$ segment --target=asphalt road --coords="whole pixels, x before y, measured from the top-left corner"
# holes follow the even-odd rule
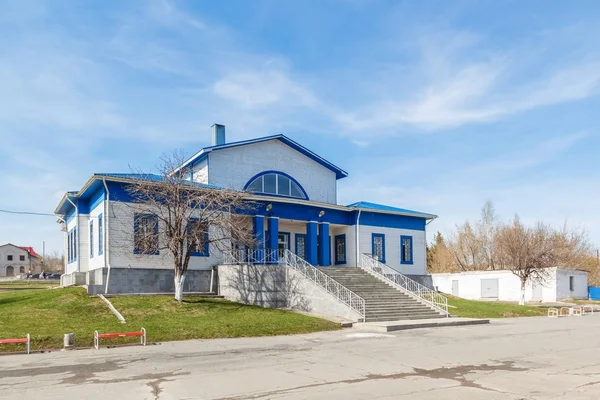
[[[256,399],[482,399],[490,400],[553,399],[600,399],[600,315],[558,319],[535,318],[494,321],[490,325],[421,329],[388,334],[367,333],[354,329],[318,334],[282,337],[175,342],[149,346],[22,355],[0,356],[0,399],[179,399],[216,399],[223,400]]]

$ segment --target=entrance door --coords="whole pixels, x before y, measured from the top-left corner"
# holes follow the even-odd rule
[[[6,276],[14,276],[14,267],[12,266],[7,266],[6,269]]]
[[[452,292],[451,292],[453,296],[459,296],[459,281],[457,280],[452,280]]]
[[[278,236],[278,250],[279,256],[283,256],[285,252],[286,249],[287,251],[290,247],[289,244],[290,238],[290,234],[288,233],[279,233]]]
[[[481,279],[481,298],[494,299],[498,299],[499,295],[499,279]]]

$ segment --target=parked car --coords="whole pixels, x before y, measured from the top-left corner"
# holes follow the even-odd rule
[[[61,276],[61,274],[53,273],[55,274],[50,274],[46,276],[46,280],[47,279],[59,280]]]
[[[35,274],[31,275],[30,279],[39,279],[40,275],[41,274]]]

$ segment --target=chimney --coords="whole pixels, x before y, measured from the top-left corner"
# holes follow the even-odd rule
[[[212,146],[222,145],[225,144],[225,126],[223,125],[217,124],[213,124],[212,127]]]

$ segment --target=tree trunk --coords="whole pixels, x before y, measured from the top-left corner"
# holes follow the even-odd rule
[[[174,281],[175,285],[175,299],[180,302],[183,300],[183,291],[185,279],[185,274],[181,274],[183,275],[175,275]]]
[[[521,282],[521,289],[519,301],[519,305],[524,305],[525,303],[525,282]]]

